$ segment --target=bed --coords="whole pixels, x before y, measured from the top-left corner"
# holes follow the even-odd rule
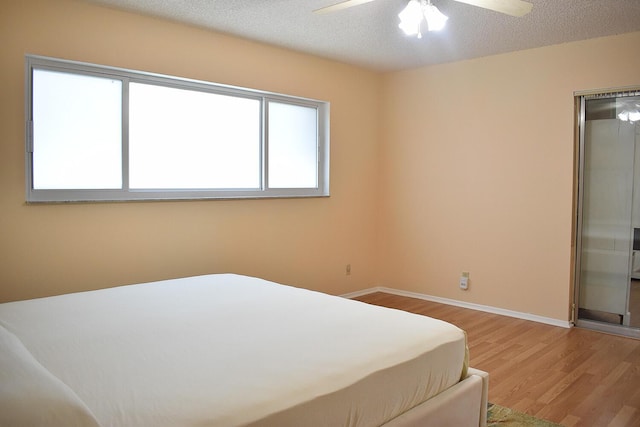
[[[469,367],[465,332],[450,324],[435,319],[240,275],[214,274],[148,283],[0,304],[0,426],[180,427],[185,426],[390,426],[485,426],[488,374]]]

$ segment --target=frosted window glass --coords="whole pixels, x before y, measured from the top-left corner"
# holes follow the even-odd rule
[[[130,188],[138,189],[239,189],[260,187],[260,146],[260,100],[144,84],[131,82],[130,87],[129,122]]]
[[[121,124],[122,116],[121,110],[122,84],[120,80],[84,75],[57,72],[37,69],[33,71],[33,189],[116,189],[122,187],[122,150],[121,146],[122,130]]]
[[[26,162],[26,200],[31,203],[95,201],[162,200],[297,197],[323,197],[329,195],[329,103],[316,100],[132,70],[26,55],[26,112],[28,128],[25,134]]]
[[[268,148],[269,152],[268,165],[269,188],[317,188],[318,182],[317,108],[288,104],[269,102],[269,108]]]

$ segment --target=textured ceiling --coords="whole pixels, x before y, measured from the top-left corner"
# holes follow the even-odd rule
[[[421,39],[404,36],[399,28],[397,14],[406,6],[407,0],[378,0],[348,9],[327,14],[314,14],[313,10],[336,3],[340,0],[85,0],[112,7],[121,8],[187,23],[234,35],[381,71],[390,71],[461,60],[585,39],[618,34],[640,30],[640,0],[527,0],[533,4],[533,11],[520,19],[450,0],[433,0],[434,4],[450,18],[445,29],[437,33],[425,33]],[[628,54],[638,54],[639,50]]]

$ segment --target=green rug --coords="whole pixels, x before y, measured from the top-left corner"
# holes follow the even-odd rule
[[[495,404],[489,403],[488,407],[487,426],[492,427],[562,427],[561,425],[541,419],[504,407]]]

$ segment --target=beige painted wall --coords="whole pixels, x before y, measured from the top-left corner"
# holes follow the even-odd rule
[[[4,0],[0,6],[0,93],[0,301],[12,300],[182,276],[220,272],[236,272],[337,294],[370,287],[375,281],[376,195],[372,181],[376,179],[381,76],[374,72],[166,21],[109,9],[71,0]],[[24,55],[28,53],[77,60],[204,80],[324,100],[331,102],[331,198],[300,199],[53,205],[25,205],[24,186]],[[345,276],[345,264],[352,263],[352,275]]]
[[[573,92],[579,90],[640,85],[640,32],[561,45],[394,73],[386,76],[383,85],[383,115],[385,123],[381,148],[382,208],[379,246],[381,263],[380,284],[406,290],[564,320],[569,320],[571,262],[574,126]],[[462,271],[469,271],[471,280],[469,291],[458,290],[458,279]]]
[[[639,84],[640,58],[632,55],[640,44],[640,32],[388,74],[382,74],[165,21],[103,8],[72,0],[9,0],[0,5],[0,81],[3,87],[0,111],[0,301],[188,275],[228,271],[248,274],[337,294],[379,285],[566,320],[570,299],[573,158],[573,91]],[[24,202],[24,53],[31,53],[188,77],[331,101],[331,197],[323,199],[137,203],[27,206]],[[457,282],[461,271],[471,271],[470,291],[458,291]],[[344,276],[347,262],[353,264],[352,276]]]

